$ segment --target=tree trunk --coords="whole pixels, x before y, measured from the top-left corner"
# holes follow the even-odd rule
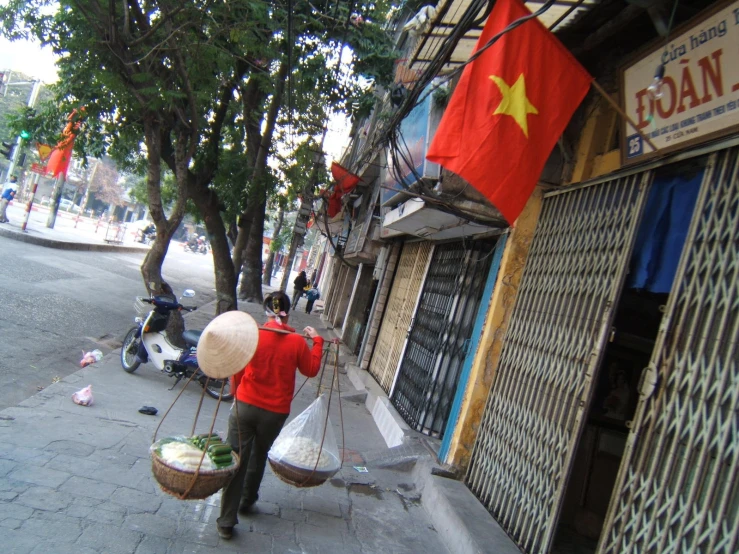
[[[251,227],[251,223],[252,219],[251,214],[253,210],[252,204],[255,194],[251,194],[248,199],[246,208],[240,217],[238,223],[238,233],[234,242],[233,257],[234,275],[238,275],[241,271],[245,249]]]
[[[235,222],[230,222],[228,226],[227,232],[227,236],[232,246],[235,245],[238,233],[238,228]]]
[[[265,129],[260,141],[251,179],[251,191],[248,204],[242,218],[234,252],[234,269],[237,276],[241,270],[242,257],[242,249],[249,248],[248,239],[253,236],[252,227],[255,216],[255,208],[261,205],[261,228],[263,232],[264,218],[264,211],[266,207],[266,193],[263,180],[278,114],[282,104],[282,98],[285,86],[285,82],[289,68],[287,62],[283,59],[277,74],[274,92],[269,107],[265,124]],[[258,239],[260,253],[261,253],[262,235]],[[261,298],[261,288],[257,297]],[[251,203],[256,202],[257,206]],[[259,264],[261,270],[261,260]]]
[[[266,263],[262,278],[262,283],[265,285],[270,286],[276,252],[271,249]],[[278,214],[278,217],[274,227],[273,236],[274,241],[280,234],[284,219],[284,208],[280,207]]]
[[[266,194],[262,193],[260,202],[255,206],[251,214],[251,226],[244,254],[243,270],[240,289],[240,298],[245,299],[249,302],[263,302],[261,277],[262,273],[262,254],[265,214],[267,201],[266,200]]]
[[[58,211],[64,185],[65,175],[60,173],[60,174],[57,178],[54,188],[51,195],[49,207],[49,213],[47,219],[46,227],[53,229],[54,227]]]
[[[147,190],[150,212],[156,227],[156,236],[141,266],[141,273],[149,295],[175,294],[169,284],[163,279],[161,271],[162,265],[167,253],[169,244],[172,236],[182,220],[184,211],[179,211],[179,218],[175,214],[172,220],[167,221],[161,201],[161,157],[162,151],[161,128],[158,123],[149,120],[145,124],[145,137],[147,149]],[[173,311],[170,316],[168,325],[166,330],[169,340],[177,346],[182,347],[186,346],[181,336],[184,329],[184,320],[179,312]]]
[[[312,205],[314,197],[314,192],[317,185],[318,167],[320,160],[316,159],[311,170],[311,173],[303,191],[303,203],[296,219],[296,226],[301,223],[304,230],[301,234],[294,231],[287,260],[287,265],[283,275],[280,290],[284,291],[286,290],[291,268],[294,262],[294,258],[298,248],[304,244],[305,234],[307,231],[307,224],[309,220],[309,213],[303,211],[303,206],[308,205]],[[322,138],[320,144],[320,150],[323,151],[327,130],[325,123]]]
[[[304,236],[294,232],[291,242],[290,248],[287,257],[286,267],[284,271],[280,286],[280,290],[284,292],[286,291],[292,266],[294,265],[294,260],[297,249],[304,243]]]
[[[216,315],[229,311],[237,309],[236,292],[236,276],[231,258],[230,249],[224,224],[219,209],[219,201],[217,195],[212,191],[202,186],[192,187],[191,196],[200,212],[204,217],[205,226],[210,236],[212,252],[214,262],[215,284],[217,298]]]

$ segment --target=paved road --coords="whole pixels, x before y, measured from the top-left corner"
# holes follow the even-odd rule
[[[98,348],[107,353],[118,346],[125,332],[132,325],[134,297],[145,293],[139,268],[144,256],[139,254],[64,251],[32,245],[0,237],[0,284],[2,307],[0,311],[0,339],[3,345],[0,360],[0,409],[15,405],[59,378],[78,370],[82,351]],[[212,257],[183,252],[177,243],[172,243],[162,272],[178,293],[188,287],[196,290],[195,304],[200,305],[215,299]]]

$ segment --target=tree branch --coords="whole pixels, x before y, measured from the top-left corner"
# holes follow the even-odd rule
[[[132,41],[128,46],[134,47],[147,40],[154,34],[165,24],[176,15],[185,9],[181,6],[176,8],[171,12],[164,15],[161,20],[160,20],[143,35]],[[173,32],[173,34],[185,27],[193,23],[188,21]]]

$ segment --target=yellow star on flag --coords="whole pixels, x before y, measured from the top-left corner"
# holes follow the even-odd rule
[[[538,114],[538,110],[529,100],[526,95],[526,89],[524,76],[522,72],[514,84],[510,86],[501,78],[494,75],[490,75],[490,79],[498,86],[503,97],[500,103],[492,115],[502,114],[511,116],[523,131],[524,135],[528,138],[528,133],[527,114]]]

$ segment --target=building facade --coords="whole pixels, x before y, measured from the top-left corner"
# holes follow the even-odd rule
[[[436,445],[439,461],[455,467],[471,491],[523,552],[550,552],[572,534],[596,552],[736,552],[739,548],[739,373],[737,350],[739,323],[739,75],[734,59],[739,47],[739,2],[681,2],[665,41],[663,21],[647,6],[615,2],[556,2],[552,12],[540,18],[618,102],[640,135],[599,92],[590,93],[571,121],[526,208],[510,228],[493,207],[452,174],[428,166],[422,159],[414,168],[396,164],[414,153],[380,152],[373,157],[380,169],[371,219],[345,211],[342,225],[349,238],[360,221],[373,253],[366,262],[372,270],[333,261],[332,315],[358,350],[357,366],[371,374],[405,422]],[[398,74],[408,88],[441,53],[431,37],[452,33],[463,12],[462,2],[439,2],[431,19],[411,34],[397,34],[406,55]],[[428,144],[438,104],[419,114],[420,103],[407,113],[416,123],[400,127],[405,144]],[[358,123],[350,152],[367,151],[382,128],[376,122],[365,129]],[[446,61],[467,60],[476,33],[473,27]],[[660,63],[665,71],[656,95],[647,89]],[[355,333],[352,321],[361,321],[361,332]],[[413,13],[396,22],[400,29]]]

